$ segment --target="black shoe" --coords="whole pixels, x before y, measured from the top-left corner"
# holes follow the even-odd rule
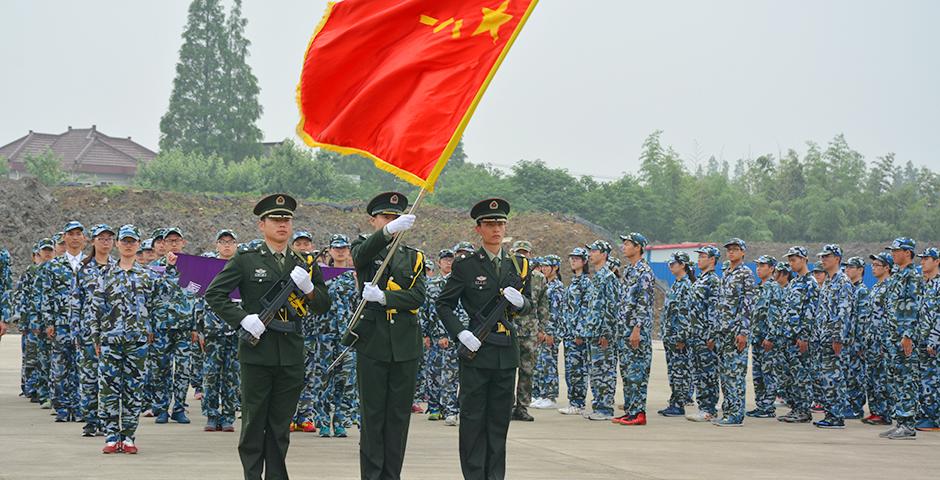
[[[534,417],[529,414],[525,408],[517,408],[513,410],[511,418],[513,420],[530,422],[534,421]]]
[[[83,437],[94,437],[96,432],[96,429],[94,425],[87,424],[83,427],[82,436]]]
[[[30,397],[30,403],[41,403],[41,401],[38,396],[34,396],[36,395]]]

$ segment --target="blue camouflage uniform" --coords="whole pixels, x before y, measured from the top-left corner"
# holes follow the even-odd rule
[[[567,397],[571,406],[584,409],[590,365],[588,341],[594,333],[590,327],[592,323],[594,314],[591,307],[591,303],[594,297],[594,285],[588,275],[587,274],[574,275],[565,292],[564,303],[564,310],[563,335],[565,358],[565,378],[568,391]],[[571,254],[581,256],[587,261],[587,252],[582,248],[578,247]],[[579,345],[576,340],[582,340]]]
[[[867,373],[865,389],[868,406],[870,414],[889,421],[893,411],[890,401],[886,344],[888,340],[886,328],[889,314],[888,295],[891,284],[891,276],[884,280],[880,280],[872,286],[868,295],[868,317],[859,317],[858,331],[863,357],[864,368]],[[870,255],[871,260],[881,261],[890,269],[893,265],[893,260],[890,254],[884,253],[877,255]]]
[[[8,323],[11,322],[14,312],[13,297],[15,292],[12,277],[12,264],[9,252],[5,249],[0,249],[0,322]]]
[[[632,265],[627,262],[622,284],[623,300],[618,306],[620,310],[618,316],[622,321],[615,326],[614,335],[617,340],[617,349],[624,392],[624,409],[627,417],[634,417],[646,411],[649,376],[652,357],[652,342],[653,310],[655,277],[648,263],[642,258]],[[625,241],[630,241],[642,248],[648,243],[645,237],[637,233],[630,233],[620,238]],[[640,332],[640,342],[636,349],[632,348],[629,339],[634,328]]]
[[[155,290],[155,285],[146,268],[136,263],[128,271],[115,264],[100,272],[92,300],[93,312],[89,326],[92,340],[101,346],[99,369],[99,399],[98,414],[107,442],[134,441],[141,411],[145,364],[148,347],[148,336],[152,331],[149,313],[159,300]],[[118,238],[139,237],[134,227],[126,225],[120,228]]]
[[[898,427],[913,428],[917,414],[920,389],[920,353],[918,347],[920,328],[920,296],[923,286],[923,280],[913,262],[893,274],[888,296],[889,313],[886,326],[888,337],[885,345],[889,364],[889,381],[891,400],[894,408],[893,417]],[[915,247],[914,241],[908,238],[899,238],[888,248],[913,251]],[[914,348],[909,356],[904,354],[901,343],[905,337],[913,342]]]
[[[554,400],[558,397],[559,391],[558,365],[559,351],[558,344],[562,341],[561,330],[564,321],[563,312],[565,293],[565,286],[557,277],[552,281],[547,283],[546,291],[548,311],[542,326],[544,333],[553,339],[552,345],[542,341],[539,347],[539,354],[536,366],[536,375],[533,387],[533,397]],[[560,259],[556,256],[548,256],[549,265],[560,266]]]
[[[813,353],[807,344],[806,351],[801,352],[796,341],[810,342],[815,312],[818,301],[818,285],[811,270],[802,275],[797,274],[788,285],[785,295],[785,319],[782,325],[783,336],[787,339],[784,352],[786,367],[781,379],[784,397],[791,406],[791,412],[780,420],[788,420],[811,421],[811,408],[813,401]],[[796,256],[807,258],[806,247],[794,246],[788,250],[786,257]]]
[[[864,359],[864,350],[863,331],[870,314],[869,288],[861,280],[852,284],[854,292],[850,317],[850,325],[846,329],[846,343],[843,348],[843,371],[846,387],[846,418],[859,419],[864,416],[864,406],[866,402],[866,389],[868,373]],[[845,265],[864,269],[866,263],[859,257],[851,257]]]
[[[440,340],[449,337],[443,324],[438,317],[435,302],[449,276],[439,275],[429,280],[426,289],[426,296],[431,301],[425,304],[426,308],[421,312],[426,318],[428,329],[428,335],[431,340],[427,377],[428,409],[429,414],[438,413],[443,417],[457,416],[459,412],[458,397],[458,379],[459,361],[456,342],[450,342],[447,347],[443,347],[439,344]],[[459,302],[454,312],[463,324],[469,329],[469,316]]]
[[[718,307],[718,327],[715,337],[719,360],[719,383],[723,397],[722,409],[723,417],[722,422],[729,424],[739,424],[743,422],[745,411],[745,403],[747,363],[747,347],[739,351],[736,344],[736,336],[748,336],[755,285],[754,275],[743,262],[724,271]],[[743,240],[734,239],[726,245],[735,244],[745,248]]]
[[[834,421],[836,426],[843,421],[847,406],[846,395],[846,385],[844,373],[845,351],[836,354],[833,344],[838,343],[844,346],[852,328],[851,317],[854,301],[854,288],[844,272],[839,271],[825,280],[819,290],[819,297],[814,319],[813,339],[811,347],[814,351],[818,373],[819,402],[825,411],[824,423],[816,422],[816,426],[823,426]],[[833,255],[841,258],[842,252],[838,245],[830,244],[825,246],[818,256]]]
[[[692,365],[690,344],[693,336],[691,311],[694,301],[693,285],[689,276],[685,275],[674,282],[666,296],[661,315],[661,332],[667,366],[667,376],[671,391],[669,402],[669,407],[684,410],[685,405],[691,402],[693,383]],[[687,254],[681,253],[675,255],[669,263],[679,261],[687,265],[690,261]],[[678,348],[678,344],[683,344],[683,348]]]
[[[93,296],[101,273],[112,267],[118,262],[114,259],[109,257],[106,264],[100,264],[93,258],[78,271],[77,287],[73,294],[73,306],[79,313],[80,322],[78,340],[80,396],[79,410],[86,423],[86,429],[93,431],[99,429],[98,421],[98,382],[99,360],[96,350],[96,345],[91,333],[91,327],[94,320]],[[98,229],[97,225],[93,231]]]
[[[22,334],[22,366],[21,370],[22,384],[22,390],[24,395],[31,398],[40,398],[40,393],[37,387],[38,383],[35,379],[39,371],[39,336],[30,329],[30,324],[35,322],[36,313],[33,309],[29,296],[32,291],[32,286],[39,268],[39,264],[33,263],[26,268],[17,280],[11,300],[11,308],[15,317],[19,320],[17,325]],[[35,253],[39,249],[33,249]]]
[[[692,363],[695,395],[698,409],[713,416],[717,413],[719,383],[718,376],[718,360],[717,349],[708,349],[708,342],[716,340],[718,329],[718,305],[721,288],[721,280],[713,269],[702,274],[692,285],[693,303],[690,311],[692,324],[691,328],[690,349]],[[696,250],[697,253],[719,258],[721,252],[713,245]]]
[[[350,352],[339,367],[328,376],[323,376],[323,387],[320,391],[315,411],[315,422],[322,435],[328,435],[332,426],[334,435],[342,436],[345,429],[359,422],[358,413],[358,393],[356,387],[356,356],[354,352]],[[326,327],[321,334],[319,344],[321,351],[319,371],[325,375],[326,369],[344,349],[340,342],[343,333],[347,329],[351,314],[356,307],[359,298],[354,271],[348,271],[326,282],[331,302],[330,310],[320,317]]]
[[[921,298],[920,318],[921,332],[918,336],[921,340],[919,345],[921,358],[921,388],[920,392],[917,428],[929,431],[937,429],[940,425],[940,356],[938,352],[940,348],[940,274],[928,280],[925,278],[922,289]],[[940,251],[936,248],[929,248],[919,255],[923,259],[929,258],[936,259],[940,258]]]
[[[612,415],[616,383],[616,361],[617,357],[615,333],[614,329],[618,319],[622,291],[620,282],[606,264],[592,276],[593,288],[593,296],[591,300],[590,312],[584,330],[590,363],[590,384],[593,401],[592,411],[606,415]],[[606,338],[609,343],[606,348],[599,345],[600,338]]]
[[[779,338],[779,325],[783,317],[784,291],[772,276],[757,286],[757,293],[752,315],[751,331],[749,336],[752,360],[752,378],[756,405],[755,412],[760,416],[773,416],[775,411],[774,402],[779,391],[779,384],[776,373],[780,369],[776,367],[780,360],[779,347],[766,351],[762,342],[767,341],[784,345]],[[768,264],[776,268],[777,262],[775,258],[768,256],[762,256],[757,260],[757,264]]]

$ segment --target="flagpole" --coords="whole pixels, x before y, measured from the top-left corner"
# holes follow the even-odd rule
[[[362,313],[367,302],[363,299],[361,300],[351,318],[347,330],[343,335],[344,340],[349,335],[352,339],[349,344],[330,365],[327,370],[328,374],[333,371],[336,367],[342,363],[344,359],[355,345],[359,338],[354,329],[362,318]],[[394,254],[397,250],[402,241],[405,231],[395,234],[393,239],[389,246],[389,252],[376,272],[372,280],[372,284],[377,285]],[[421,203],[427,192],[426,188],[422,187],[414,202],[409,209],[408,214],[413,214]]]

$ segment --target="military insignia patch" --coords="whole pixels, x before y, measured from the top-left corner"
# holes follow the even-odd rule
[[[282,206],[285,204],[286,200],[285,200],[284,196],[278,196],[275,200],[276,205],[281,206]]]
[[[254,278],[267,278],[268,274],[267,275],[267,270],[263,268],[259,268],[255,270],[254,274]]]
[[[480,287],[482,287],[486,285],[487,281],[487,277],[480,275],[482,276],[477,276],[475,279],[475,284]]]
[[[393,205],[397,205],[399,203],[399,199],[398,195],[392,195],[390,198],[389,202]]]
[[[494,200],[494,201],[491,202],[489,206],[491,210],[495,210],[498,209],[498,202]]]

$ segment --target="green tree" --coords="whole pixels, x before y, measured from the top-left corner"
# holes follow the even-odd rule
[[[29,174],[35,177],[43,184],[49,186],[58,185],[67,179],[67,175],[63,170],[61,164],[62,159],[48,148],[39,154],[26,154],[24,158],[24,162],[26,170]]]
[[[224,158],[238,160],[251,156],[260,156],[262,152],[262,133],[256,124],[263,111],[258,99],[260,91],[257,80],[247,62],[251,42],[245,36],[245,27],[248,21],[242,15],[242,0],[235,0],[227,19],[226,28],[228,47],[222,54],[224,77],[223,92],[228,114],[223,117],[224,123],[223,132],[228,138],[228,144],[223,144],[224,150],[219,152]]]

